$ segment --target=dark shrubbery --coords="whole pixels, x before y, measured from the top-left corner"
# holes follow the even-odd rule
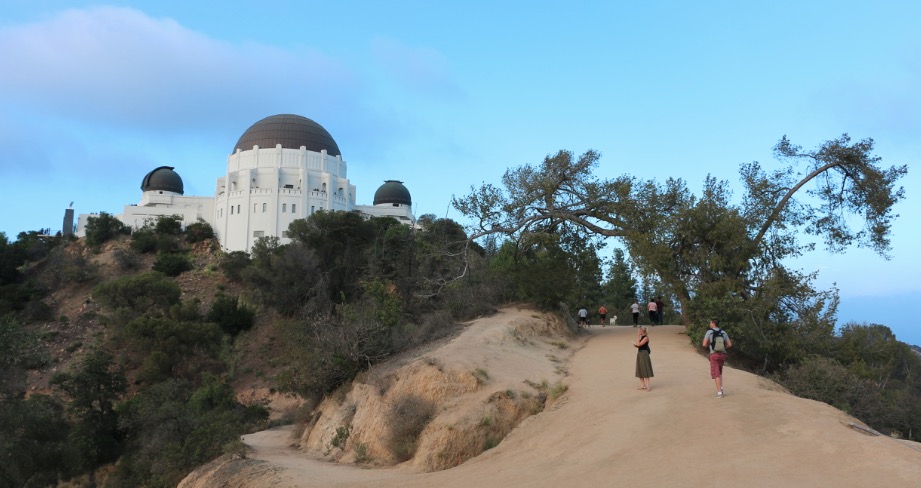
[[[121,221],[112,215],[102,211],[98,216],[92,216],[88,218],[85,229],[86,235],[86,243],[90,246],[98,246],[110,240],[120,234],[125,234],[128,230]]]
[[[249,330],[253,325],[255,321],[255,312],[251,309],[245,306],[239,306],[237,297],[232,297],[221,294],[215,299],[206,317],[206,321],[217,324],[225,333],[234,336],[242,331]]]
[[[190,243],[195,243],[211,239],[215,236],[213,229],[209,223],[199,220],[198,222],[188,225],[185,230],[186,241]]]
[[[222,256],[220,263],[220,267],[224,274],[230,281],[239,282],[243,281],[243,273],[250,265],[252,261],[247,253],[243,251],[233,251]]]
[[[151,271],[114,280],[97,285],[93,291],[93,297],[103,305],[115,310],[126,309],[137,315],[146,314],[165,314],[171,306],[179,303],[180,289],[176,283],[159,272]]]
[[[160,272],[168,276],[175,277],[186,271],[192,270],[193,266],[188,256],[183,253],[163,252],[159,252],[153,264],[153,270]]]

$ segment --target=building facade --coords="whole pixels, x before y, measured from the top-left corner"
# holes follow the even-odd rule
[[[372,205],[356,205],[356,187],[348,180],[348,166],[332,136],[318,123],[299,115],[284,114],[267,117],[255,123],[240,137],[228,159],[225,174],[217,178],[214,196],[209,197],[185,196],[182,180],[173,167],[163,166],[156,168],[146,175],[141,184],[142,196],[139,204],[126,206],[118,218],[128,226],[139,228],[159,216],[181,215],[184,226],[202,220],[211,225],[225,251],[249,251],[258,238],[272,236],[280,237],[282,243],[290,242],[287,236],[288,225],[296,219],[305,218],[317,211],[358,211],[368,216],[390,216],[410,226],[415,224],[410,193],[400,181],[388,180],[376,191]],[[77,235],[85,235],[86,220],[92,214],[81,214],[78,220]]]

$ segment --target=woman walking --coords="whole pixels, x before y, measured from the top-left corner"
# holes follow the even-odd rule
[[[637,334],[637,340],[632,344],[637,348],[636,371],[635,376],[640,379],[641,383],[638,390],[642,390],[651,391],[651,384],[650,379],[654,376],[650,356],[649,339],[646,326],[639,326]]]

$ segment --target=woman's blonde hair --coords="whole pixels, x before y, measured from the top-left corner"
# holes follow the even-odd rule
[[[639,326],[639,329],[645,332],[647,332],[647,327],[645,326]]]

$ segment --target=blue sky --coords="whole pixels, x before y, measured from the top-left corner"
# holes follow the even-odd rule
[[[896,209],[891,261],[861,249],[834,256],[820,250],[796,263],[803,271],[819,270],[819,287],[838,286],[842,300],[839,320],[888,324],[901,340],[921,345],[921,330],[909,304],[921,302],[921,260],[914,251],[921,233],[914,224],[921,179],[912,169],[921,151],[921,1],[586,2],[404,1],[272,1],[249,2],[4,0],[0,7],[0,177],[7,184],[0,196],[0,229],[13,239],[19,231],[61,226],[63,211],[72,200],[77,213],[113,211],[140,200],[140,179],[155,166],[170,165],[183,177],[187,195],[211,195],[236,139],[253,123],[270,114],[295,113],[318,121],[334,136],[346,160],[361,203],[368,203],[385,179],[403,180],[412,193],[416,213],[461,218],[448,202],[484,182],[498,183],[505,168],[538,162],[560,149],[601,151],[601,177],[683,178],[697,191],[707,173],[737,183],[739,164],[756,160],[772,168],[771,147],[784,135],[807,149],[848,132],[855,140],[872,136],[885,165],[909,164],[909,174],[902,182],[908,196]]]

